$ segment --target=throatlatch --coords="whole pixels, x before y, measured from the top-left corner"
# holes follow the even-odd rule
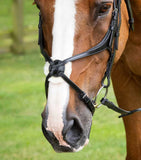
[[[111,70],[113,64],[116,51],[118,48],[119,33],[121,24],[121,0],[117,0],[115,3],[115,0],[114,0],[113,5],[113,9],[111,22],[108,30],[105,36],[99,44],[98,44],[92,48],[87,51],[71,57],[66,59],[62,61],[58,60],[52,60],[52,59],[45,50],[44,43],[44,39],[42,27],[42,18],[40,13],[39,16],[39,39],[38,43],[40,47],[41,52],[44,57],[46,62],[50,64],[49,68],[49,72],[46,78],[45,86],[46,88],[46,97],[47,95],[48,85],[48,81],[50,77],[54,76],[55,77],[62,77],[62,79],[72,87],[78,94],[79,99],[84,102],[91,112],[93,116],[95,109],[96,107],[97,109],[96,101],[100,90],[104,88],[106,89],[105,95],[101,100],[101,104],[102,104],[115,111],[123,115],[119,116],[120,117],[126,116],[136,112],[141,111],[141,108],[131,111],[127,111],[120,108],[119,108],[111,102],[106,98],[108,91],[108,87],[110,86],[110,82]],[[92,100],[88,97],[86,93],[83,91],[73,82],[64,74],[65,68],[65,64],[69,63],[67,62],[72,62],[83,58],[97,54],[103,51],[108,50],[110,56],[107,65],[107,69],[101,83],[102,86],[95,98]],[[129,18],[130,29],[134,30],[134,24],[133,26],[134,21],[132,12],[130,2],[129,0],[125,0],[127,7]],[[107,83],[105,86],[104,82],[106,78],[107,79]]]

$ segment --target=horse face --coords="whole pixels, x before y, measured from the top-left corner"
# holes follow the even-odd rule
[[[43,28],[45,43],[45,47],[49,55],[55,60],[57,59],[62,60],[85,51],[91,48],[100,42],[103,38],[107,31],[109,27],[110,22],[113,9],[113,0],[84,0],[37,0],[35,1],[41,12],[43,23]],[[43,132],[48,141],[49,141],[55,150],[59,152],[69,152],[78,151],[84,147],[88,142],[92,119],[91,113],[84,103],[81,101],[79,99],[76,92],[64,81],[60,78],[51,77],[49,80],[48,96],[46,105],[42,115],[43,120],[42,125]],[[65,74],[76,84],[91,97],[91,98],[95,96],[101,86],[101,82],[105,72],[109,55],[108,51],[106,50],[98,54],[79,60],[69,63],[65,67]],[[128,33],[124,32],[124,37],[122,42],[121,40],[122,45],[119,49],[118,58],[123,50],[127,39]]]

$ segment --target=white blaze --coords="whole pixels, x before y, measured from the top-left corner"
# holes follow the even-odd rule
[[[72,56],[73,55],[74,45],[75,25],[75,15],[76,11],[75,4],[75,0],[56,0],[55,5],[54,20],[53,33],[52,31],[53,36],[52,57],[54,59],[64,60],[65,59]],[[48,108],[48,113],[49,113],[47,121],[47,130],[52,131],[58,140],[60,144],[60,145],[69,146],[63,139],[62,135],[62,131],[64,126],[63,119],[63,112],[65,112],[68,104],[69,98],[69,85],[60,78],[57,78],[53,77],[49,79],[49,85],[48,100],[47,104]],[[68,63],[65,69],[65,74],[69,77],[70,77],[71,71],[71,63]]]

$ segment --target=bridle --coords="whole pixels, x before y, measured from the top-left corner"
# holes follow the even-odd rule
[[[87,51],[71,57],[61,61],[62,60],[53,60],[48,54],[45,50],[44,43],[44,39],[42,27],[42,20],[41,13],[39,13],[39,39],[38,43],[40,47],[41,52],[45,59],[45,61],[49,63],[49,72],[46,78],[45,86],[46,92],[46,96],[48,95],[47,90],[48,90],[49,78],[53,76],[56,77],[62,77],[62,79],[72,87],[77,93],[80,100],[84,102],[84,103],[88,108],[91,112],[93,116],[95,109],[96,108],[97,108],[102,104],[115,111],[123,115],[118,117],[122,117],[136,112],[141,111],[141,108],[135,110],[129,111],[124,110],[120,108],[119,108],[111,102],[106,98],[110,84],[110,80],[111,70],[114,60],[115,55],[118,48],[119,33],[121,24],[121,0],[114,0],[113,5],[113,9],[112,16],[109,28],[106,34],[102,40],[102,41],[98,43],[98,44]],[[107,65],[107,69],[101,83],[103,85],[102,86],[93,100],[90,99],[87,94],[83,91],[70,79],[64,74],[65,69],[65,65],[69,62],[71,62],[90,56],[97,54],[103,51],[108,50],[110,56]],[[131,8],[130,2],[129,0],[125,0],[129,16],[129,22],[131,31],[132,30],[134,30],[134,21]],[[101,104],[97,106],[96,103],[97,97],[99,93],[104,87],[106,90],[104,97],[101,100]],[[107,84],[104,84],[105,79],[107,79]]]

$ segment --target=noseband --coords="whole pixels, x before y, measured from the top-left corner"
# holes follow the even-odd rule
[[[108,50],[110,56],[107,65],[107,69],[101,83],[102,85],[101,89],[99,91],[103,88],[107,89],[106,90],[105,95],[101,100],[101,104],[102,104],[115,111],[122,114],[122,115],[118,117],[122,117],[136,112],[141,111],[141,108],[135,110],[129,111],[124,110],[116,106],[106,98],[110,84],[110,80],[111,70],[114,60],[115,55],[118,48],[119,33],[121,24],[121,0],[117,0],[115,3],[115,0],[114,0],[113,5],[113,9],[111,21],[109,28],[105,36],[100,43],[95,46],[87,51],[71,57],[61,61],[62,60],[52,60],[52,59],[45,50],[44,43],[44,39],[42,27],[42,18],[40,13],[39,16],[39,39],[38,43],[40,47],[42,55],[44,56],[46,62],[50,64],[49,68],[49,72],[46,78],[45,86],[46,90],[46,95],[47,97],[47,93],[49,81],[48,81],[50,77],[54,76],[55,77],[63,77],[61,78],[72,87],[77,93],[80,100],[84,102],[84,103],[88,108],[91,112],[93,116],[95,109],[96,107],[97,109],[96,101],[98,93],[94,99],[95,100],[91,100],[86,93],[79,88],[75,83],[64,74],[65,69],[65,65],[69,62],[71,62],[90,56],[97,54],[105,50]],[[125,0],[127,7],[129,18],[130,29],[134,30],[134,24],[133,26],[134,21],[131,8],[130,2],[129,0]],[[107,79],[107,83],[105,86],[104,82],[106,78]]]

